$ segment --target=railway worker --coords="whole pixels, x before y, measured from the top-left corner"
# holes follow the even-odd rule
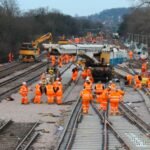
[[[148,62],[146,62],[142,64],[141,71],[143,73],[147,71],[147,68]]]
[[[78,75],[78,69],[76,67],[72,69],[72,77],[71,78],[74,83],[76,82]]]
[[[11,63],[13,61],[14,57],[13,53],[11,51],[8,55],[8,62]]]
[[[54,66],[56,62],[56,57],[53,55],[51,55],[51,60],[52,66]]]
[[[130,50],[128,53],[129,58],[130,60],[133,59],[133,52]]]
[[[91,67],[88,67],[87,72],[87,76],[91,76],[92,74],[92,72]]]
[[[116,89],[116,84],[111,81],[109,81],[109,85],[111,89],[112,90]]]
[[[121,96],[119,92],[118,93],[117,89],[112,89],[109,95],[110,103],[110,114],[115,114],[119,113],[118,109],[120,100],[121,100]]]
[[[87,75],[87,71],[88,70],[84,69],[81,74],[82,78],[82,79],[86,79]]]
[[[86,89],[90,92],[92,93],[92,83],[88,77],[87,77],[83,85],[84,89]]]
[[[55,94],[54,90],[53,85],[50,81],[46,86],[46,89],[47,101],[48,104],[54,103],[54,98]]]
[[[119,89],[118,87],[117,92],[121,93],[120,94],[120,101],[123,101],[123,97],[125,93],[123,89]]]
[[[29,103],[28,100],[28,96],[27,98],[28,94],[28,90],[27,83],[25,82],[23,82],[21,88],[20,86],[20,91],[19,92],[22,97],[21,102],[23,104],[28,104]]]
[[[127,74],[126,78],[129,86],[130,84],[131,86],[133,77],[131,74]]]
[[[35,90],[35,94],[34,103],[37,104],[35,103],[40,104],[41,103],[42,89],[42,82],[40,81],[37,85],[36,83]]]
[[[53,83],[55,79],[55,71],[54,67],[49,66],[51,67],[47,68],[47,76],[49,79],[49,81]]]
[[[47,73],[42,73],[40,80],[41,81],[41,85],[42,93],[45,91],[45,87],[47,83],[46,74]]]
[[[105,111],[107,110],[108,98],[109,90],[108,89],[104,89],[101,95],[100,96],[101,100],[100,101],[100,105],[99,109]]]
[[[150,77],[148,80],[147,87],[150,91]]]
[[[96,101],[98,103],[102,102],[101,101],[101,94],[103,93],[104,89],[104,85],[100,82],[96,84],[95,87]]]
[[[82,90],[80,94],[82,101],[82,109],[83,113],[88,113],[90,100],[92,100],[93,96],[92,98],[92,93],[87,89],[86,88]]]
[[[141,89],[142,87],[141,79],[140,81],[139,78],[135,78],[134,83],[134,90],[138,89],[137,88]]]
[[[58,77],[57,80],[54,82],[53,87],[55,94],[56,103],[58,104],[62,104],[63,92],[63,87],[61,81],[60,82]]]
[[[63,65],[63,60],[61,55],[58,59],[58,66],[61,68]]]

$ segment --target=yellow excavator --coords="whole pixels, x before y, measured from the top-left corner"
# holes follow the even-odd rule
[[[40,47],[39,47],[41,43],[47,40],[52,41],[52,34],[50,33],[48,33],[38,38],[34,41],[28,43],[26,42],[22,43],[22,45],[19,51],[19,60],[22,62],[31,62],[38,61],[38,58],[40,54]]]

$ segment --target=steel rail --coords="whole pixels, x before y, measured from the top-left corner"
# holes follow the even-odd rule
[[[92,103],[93,104],[91,104],[93,108],[99,117],[103,122],[103,123],[107,124],[108,128],[109,127],[116,137],[120,142],[126,150],[130,150],[130,148],[127,143],[123,140],[119,133],[114,128],[112,124],[108,119],[106,116],[105,118],[101,111],[99,111],[97,107]],[[106,131],[105,130],[107,129],[104,128],[104,136],[103,140],[104,144],[103,145],[102,150],[108,150],[108,139],[107,141],[108,137],[106,136],[108,136]]]
[[[129,120],[135,123],[138,127],[144,131],[147,136],[150,136],[150,125],[147,124],[140,118],[135,114],[134,114],[132,110],[131,110],[126,106],[124,105],[126,104],[120,103],[119,108]]]
[[[0,127],[0,132],[2,132],[8,125],[12,123],[12,120],[9,120],[6,122],[1,126]]]
[[[21,149],[25,150],[25,148],[22,148],[23,145],[29,136],[33,133],[35,128],[38,126],[39,122],[36,122],[25,136],[20,142],[15,149],[16,150],[23,150]],[[38,138],[36,137],[40,134],[38,133],[37,132],[36,136],[33,136],[29,141],[27,145],[25,146],[26,148],[27,149],[35,139],[36,138]]]
[[[76,122],[79,115],[79,112],[81,108],[81,104],[80,97],[79,97],[72,111],[68,121],[63,132],[61,137],[56,148],[54,149],[59,150],[65,150],[67,146],[68,147],[71,147],[68,145],[68,141],[70,143],[69,141],[70,137],[74,137],[72,135],[73,131],[74,127],[73,129],[75,122]]]

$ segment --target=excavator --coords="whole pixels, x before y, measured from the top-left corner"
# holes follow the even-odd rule
[[[52,41],[52,34],[50,33],[48,33],[38,38],[34,41],[30,42],[27,43],[27,42],[22,43],[21,47],[19,51],[19,60],[22,62],[33,62],[38,61],[38,58],[40,54],[40,44],[45,41],[47,40]]]

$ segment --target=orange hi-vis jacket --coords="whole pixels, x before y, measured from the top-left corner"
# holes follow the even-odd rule
[[[85,79],[87,76],[87,71],[88,70],[84,69],[81,74],[83,79]]]
[[[35,94],[41,96],[42,95],[41,90],[40,88],[42,87],[38,84],[37,84],[35,88]]]
[[[119,89],[116,91],[119,92],[120,96],[120,100],[123,101],[123,97],[125,93],[123,90]]]
[[[130,59],[134,58],[133,57],[133,52],[131,51],[130,50],[128,54]]]
[[[89,101],[93,98],[91,92],[90,93],[87,89],[83,89],[80,94],[80,95],[82,99],[82,101]]]
[[[97,85],[96,83],[95,90],[96,94],[101,94],[102,93],[104,88],[103,84],[98,83]]]
[[[77,79],[78,75],[78,71],[74,71],[73,73],[72,71],[72,80],[75,81]]]
[[[92,73],[91,69],[88,68],[87,71],[87,76],[91,76]]]
[[[62,96],[63,95],[63,91],[61,83],[60,85],[59,83],[57,87],[58,89],[56,93],[56,96]]]
[[[119,92],[115,91],[113,92],[111,92],[109,96],[110,102],[111,103],[113,103],[120,102],[121,98],[121,96]]]
[[[126,76],[128,81],[131,80],[132,80],[133,76],[131,74],[127,74],[127,76]]]
[[[50,96],[54,96],[54,92],[53,85],[49,84],[47,85],[46,86],[46,94]]]
[[[23,96],[27,96],[28,92],[28,87],[24,85],[22,85],[20,89],[20,94]]]

